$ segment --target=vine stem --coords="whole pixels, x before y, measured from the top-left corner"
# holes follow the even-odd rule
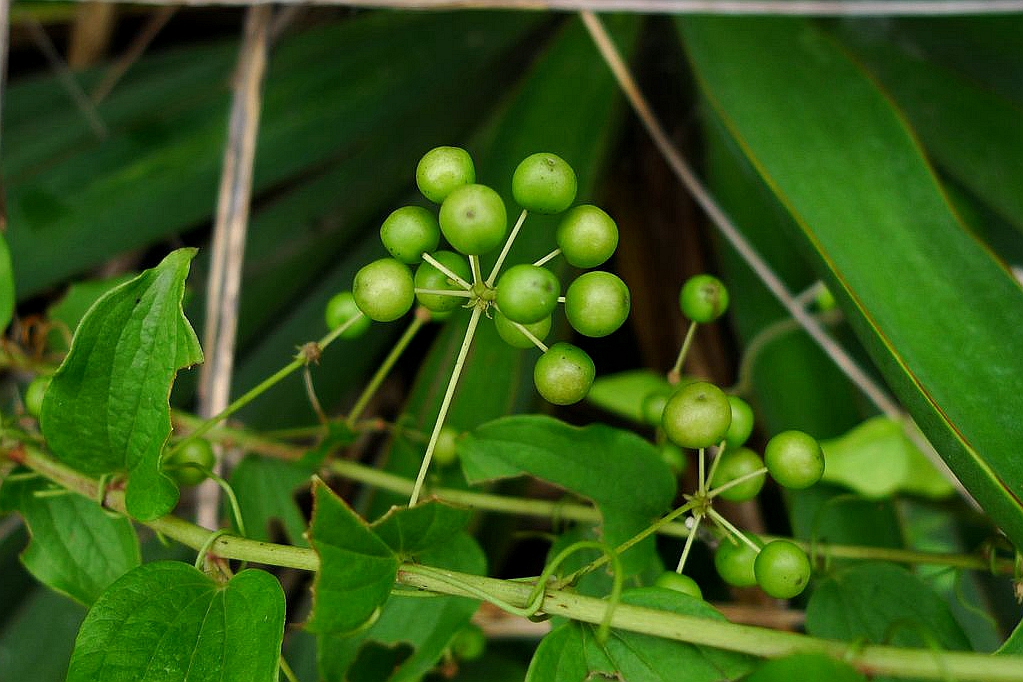
[[[545,353],[548,351],[548,347],[526,327],[520,323],[512,321],[513,326],[526,337],[540,350]]]
[[[362,392],[346,418],[346,422],[349,427],[353,427],[378,389],[397,361],[419,331],[430,319],[430,314],[428,310],[422,307],[417,307],[413,320],[388,354]]]
[[[487,287],[492,287],[501,268],[509,252],[511,247],[519,232],[528,214],[527,210],[523,209],[520,214],[503,247],[486,281]]]
[[[978,510],[980,506],[950,469],[912,420],[888,394],[856,361],[841,345],[831,338],[814,316],[799,303],[770,265],[746,238],[716,201],[672,143],[645,98],[602,22],[591,9],[579,13],[595,44],[636,114],[643,124],[658,150],[676,175],[720,232],[766,287],[852,383],[885,415],[903,425],[905,434],[968,502]]]
[[[192,432],[172,446],[165,457],[179,450],[185,443],[203,436],[218,424],[251,402],[281,381],[308,364],[310,357],[304,352],[296,356],[291,362],[237,399],[220,412],[199,424]],[[362,318],[364,314],[360,313],[333,330],[319,341],[315,342],[316,352],[321,352],[349,328]]]
[[[732,623],[623,604],[610,608],[607,601],[555,588],[546,589],[537,612],[598,625],[608,620],[613,628],[765,657],[779,657],[797,653],[819,653],[831,656],[872,674],[941,680],[953,678],[963,682],[1023,682],[1023,656],[934,651],[929,649],[912,649],[820,639],[801,634]],[[222,558],[311,571],[319,570],[319,557],[311,549],[251,540],[223,534],[210,541],[214,532],[169,514],[144,524],[167,537],[198,550],[209,543],[209,551]],[[412,564],[401,565],[396,583],[434,593],[485,599],[493,603],[501,602],[528,609],[536,587],[528,583],[490,578]],[[99,492],[98,482],[32,449],[23,447],[6,453],[10,460],[26,466],[77,493],[94,500]],[[123,490],[107,490],[104,502],[108,508],[126,514]]]
[[[460,350],[456,359],[454,367],[433,428],[423,461],[411,494],[408,507],[415,505],[420,496],[434,451],[467,356],[483,311],[482,306],[477,305],[473,309]],[[475,266],[474,271],[478,271],[478,259],[474,259]]]

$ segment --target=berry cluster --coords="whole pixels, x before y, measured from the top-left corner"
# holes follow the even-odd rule
[[[602,338],[622,326],[630,311],[630,293],[623,280],[606,271],[589,271],[576,278],[563,293],[558,277],[543,265],[560,254],[575,268],[595,268],[608,260],[617,248],[618,232],[615,222],[602,209],[588,204],[571,207],[577,192],[576,174],[569,164],[553,153],[537,153],[526,158],[517,166],[512,179],[512,195],[523,210],[511,230],[502,197],[490,187],[477,183],[474,162],[464,149],[440,146],[424,154],[415,171],[418,188],[426,199],[440,206],[436,213],[420,206],[406,206],[393,211],[382,224],[379,237],[390,256],[371,262],[357,272],[351,292],[341,292],[329,302],[325,317],[330,328],[351,324],[341,336],[351,338],[364,332],[370,320],[384,322],[402,318],[416,302],[435,316],[445,316],[459,307],[474,308],[493,319],[501,339],[518,348],[538,347],[543,353],[534,367],[534,382],[539,393],[553,404],[566,405],[580,401],[588,392],[595,376],[594,364],[586,352],[571,343],[543,344],[552,327],[552,317],[559,303],[563,303],[568,323],[583,336]],[[555,231],[557,249],[538,261],[513,265],[501,271],[508,252],[529,213],[564,214]],[[480,258],[501,248],[488,278],[481,273]],[[359,324],[351,322],[356,316],[365,316]],[[450,248],[441,248],[442,237]]]
[[[692,513],[692,530],[676,572],[663,575],[656,584],[700,597],[700,587],[681,571],[702,519],[709,519],[718,526],[722,534],[714,564],[725,583],[742,587],[757,585],[773,598],[790,598],[801,593],[809,581],[811,566],[805,551],[791,541],[775,540],[765,544],[734,527],[712,507],[716,497],[735,502],[751,500],[761,491],[768,473],[785,488],[800,489],[814,485],[823,476],[825,464],[820,444],[806,433],[791,430],[780,433],[769,440],[762,456],[744,445],[753,431],[754,417],[751,407],[739,397],[727,395],[717,385],[704,381],[682,381],[680,370],[696,325],[717,320],[728,309],[728,291],[720,281],[709,275],[699,275],[687,281],[680,292],[680,308],[693,323],[679,358],[668,379],[679,385],[668,395],[658,392],[645,397],[642,407],[644,419],[658,430],[664,459],[678,471],[685,467],[684,448],[699,451],[698,491],[685,497],[689,502],[681,509]],[[708,472],[704,472],[708,450],[715,455]]]

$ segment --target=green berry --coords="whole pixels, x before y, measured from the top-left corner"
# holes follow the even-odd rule
[[[474,624],[470,623],[459,631],[455,635],[451,643],[451,651],[457,658],[466,661],[471,661],[479,659],[484,653],[486,645],[486,638],[482,629]]]
[[[766,544],[760,551],[754,563],[754,570],[757,582],[763,591],[772,597],[780,599],[789,599],[801,593],[808,584],[811,573],[810,563],[805,551],[787,540],[776,540]]]
[[[672,571],[667,571],[660,574],[655,580],[654,584],[655,586],[683,593],[701,600],[703,597],[701,589],[694,579],[686,575],[677,573]]]
[[[824,287],[816,297],[815,302],[819,311],[826,312],[832,310],[837,307],[837,302],[832,292],[828,288]]]
[[[658,445],[658,451],[662,461],[669,467],[677,477],[684,473],[688,466],[688,458],[683,450],[673,443],[666,441]]]
[[[765,463],[772,477],[781,485],[787,488],[799,489],[810,487],[819,481],[823,475],[825,467],[824,454],[817,440],[802,431],[789,430],[778,434],[769,441],[765,450]]]
[[[494,190],[484,185],[476,184],[468,184],[456,188],[447,197],[441,206],[439,220],[441,230],[447,240],[455,250],[468,255],[479,255],[491,251],[502,243],[507,232],[507,213],[502,199]]]
[[[751,407],[742,399],[736,396],[727,396],[731,409],[731,423],[725,436],[726,443],[729,448],[735,448],[743,445],[749,438],[752,432],[754,424],[754,415]]]
[[[679,299],[682,312],[691,320],[698,323],[707,323],[716,320],[727,310],[729,301],[728,291],[721,281],[711,275],[703,274],[690,278],[682,288]]]
[[[727,584],[737,587],[749,587],[757,584],[754,565],[758,552],[754,551],[747,543],[732,537],[728,537],[721,542],[715,554],[714,559],[715,568],[721,577]],[[758,546],[762,544],[755,538],[746,534]]]
[[[26,387],[24,395],[24,403],[27,413],[32,416],[38,418],[41,416],[43,402],[45,393],[49,386],[51,381],[51,376],[38,376]]]
[[[512,191],[515,201],[526,210],[543,214],[554,214],[565,210],[571,205],[575,198],[577,190],[577,181],[575,173],[571,166],[557,155],[550,153],[536,153],[523,160],[515,170],[512,181]]]
[[[411,265],[419,262],[423,252],[431,252],[437,249],[440,238],[440,228],[437,220],[431,212],[424,208],[416,206],[406,206],[393,211],[383,223],[380,229],[381,241],[390,254],[399,261]]]
[[[584,398],[592,385],[595,375],[595,367],[593,361],[585,351],[569,343],[561,342],[554,344],[538,359],[534,368],[534,383],[541,396],[549,402],[558,405],[566,405],[576,403]]]
[[[435,203],[442,203],[455,188],[475,182],[475,169],[471,158],[465,150],[457,147],[443,146],[432,149],[426,153],[419,162],[416,171],[416,182],[421,192],[426,198]]]
[[[748,448],[741,447],[734,449],[725,449],[719,456],[720,460],[715,470],[712,489],[723,486],[739,478],[753,473],[763,468],[764,464],[759,455]],[[752,499],[761,491],[767,474],[762,473],[719,493],[721,498],[735,502],[740,502]]]
[[[494,316],[495,326],[500,337],[511,346],[518,348],[534,348],[534,342],[521,331],[499,311],[495,311]],[[537,322],[523,325],[529,332],[539,340],[543,341],[551,331],[552,325],[552,317],[548,316]]]
[[[545,268],[528,264],[519,264],[508,269],[500,278],[497,284],[496,303],[502,314],[510,320],[524,324],[531,324],[551,315],[556,307],[560,293],[560,283],[555,275]]]
[[[466,290],[463,287],[431,263],[424,261],[416,270],[414,281],[414,288],[457,292]],[[463,296],[436,294],[416,293],[416,298],[421,305],[433,312],[445,312],[454,310],[468,303],[469,299]],[[437,251],[431,255],[435,260],[465,281],[469,281],[471,277],[470,266],[465,256],[449,251]]]
[[[392,258],[383,258],[368,264],[357,272],[353,285],[353,295],[360,310],[373,320],[383,322],[395,320],[407,313],[413,305],[415,298],[413,278],[408,266]]]
[[[662,420],[663,412],[670,394],[669,391],[656,390],[644,397],[641,407],[642,418],[645,423],[651,426],[661,426]]]
[[[354,296],[351,291],[344,291],[335,295],[328,301],[325,311],[325,320],[328,328],[333,330],[348,322],[354,317],[358,316],[359,320],[351,324],[339,337],[346,339],[353,339],[361,336],[371,327],[371,320],[364,315],[356,303]]]
[[[456,440],[460,434],[457,430],[449,426],[444,426],[440,430],[432,457],[434,462],[441,467],[448,466],[457,461],[457,455]]]
[[[722,442],[731,422],[731,407],[724,393],[716,386],[707,382],[697,382],[684,385],[667,400],[662,417],[662,426],[668,438],[682,447],[696,449],[709,447]]]
[[[215,455],[209,442],[203,439],[192,439],[185,442],[169,456],[165,458],[162,465],[166,473],[176,480],[179,485],[188,486],[197,485],[207,478],[207,472],[211,471],[216,461]]]
[[[568,263],[578,268],[591,268],[599,266],[609,259],[617,248],[619,237],[618,230],[615,222],[608,214],[598,207],[590,205],[580,205],[569,210],[561,220],[556,231],[556,240],[559,248]]]
[[[586,272],[574,280],[566,291],[565,302],[565,312],[571,326],[582,335],[592,337],[602,337],[613,333],[625,322],[630,310],[630,296],[629,289],[622,280],[613,274],[601,271]]]

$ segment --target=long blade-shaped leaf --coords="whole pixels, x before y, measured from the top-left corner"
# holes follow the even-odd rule
[[[1017,416],[1023,408],[1020,378],[1023,374],[1023,292],[1007,270],[961,227],[908,127],[871,78],[830,39],[806,21],[693,18],[679,24],[701,85],[723,121],[770,187],[794,217],[816,267],[838,295],[857,332],[892,387],[961,480],[1017,545],[1023,545],[1023,463],[1016,454],[1023,428]]]

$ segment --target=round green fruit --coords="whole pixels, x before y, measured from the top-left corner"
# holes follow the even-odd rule
[[[492,188],[475,183],[456,187],[444,200],[439,213],[439,223],[443,235],[455,250],[468,255],[479,255],[491,251],[502,243],[507,233],[507,213],[502,199]]]
[[[747,543],[733,537],[729,537],[721,541],[714,557],[715,567],[718,573],[727,584],[737,587],[749,587],[757,584],[754,566],[758,552],[753,550]],[[762,545],[758,540],[747,535],[757,546]]]
[[[523,160],[515,170],[512,181],[512,191],[515,201],[526,210],[543,214],[554,214],[565,210],[571,205],[575,198],[577,190],[577,181],[575,173],[569,164],[557,155],[550,153],[536,153]]]
[[[711,490],[721,487],[744,476],[749,475],[765,467],[759,455],[748,448],[740,447],[735,449],[725,449],[719,456],[720,460],[716,467]],[[759,493],[764,484],[766,474],[762,473],[743,482],[728,488],[719,494],[721,498],[735,502],[740,502],[752,499]]]
[[[569,210],[561,220],[556,231],[556,240],[559,248],[568,263],[579,268],[591,268],[599,266],[609,259],[616,249],[619,241],[619,233],[615,222],[608,214],[598,207],[590,205],[580,205]]]
[[[582,335],[590,337],[601,337],[609,335],[621,327],[628,316],[631,306],[629,289],[622,280],[613,274],[601,271],[591,271],[583,274],[573,281],[566,292],[565,301],[566,316],[571,326]]]
[[[796,596],[802,592],[808,584],[811,573],[810,563],[805,551],[787,540],[776,540],[766,544],[761,550],[753,564],[757,583],[769,596],[780,599],[788,599]]]
[[[457,448],[456,443],[457,439],[460,434],[457,430],[449,426],[443,426],[439,433],[432,457],[435,463],[442,467],[453,465],[457,460]]]
[[[812,486],[822,478],[825,468],[825,460],[823,452],[817,440],[802,431],[790,430],[778,434],[769,441],[765,450],[765,462],[771,476],[782,486],[792,489],[800,489]]]
[[[350,326],[339,336],[344,339],[353,339],[361,336],[371,327],[371,320],[362,313],[355,300],[353,293],[349,291],[344,291],[335,295],[329,300],[325,310],[325,320],[328,328],[332,330],[351,322]],[[359,317],[358,321],[350,322],[354,317]]]
[[[690,278],[682,287],[679,298],[681,311],[691,320],[698,323],[707,323],[716,320],[728,309],[729,297],[727,289],[721,281],[711,275],[703,274]]]
[[[486,645],[486,638],[484,633],[480,627],[471,623],[466,626],[456,633],[451,643],[451,651],[458,659],[466,661],[473,661],[478,659],[483,655]]]
[[[672,571],[667,571],[660,574],[655,580],[654,584],[655,586],[683,593],[701,600],[703,597],[701,589],[694,579],[686,575],[677,573]]]
[[[431,263],[424,261],[416,270],[414,281],[414,288],[444,291],[465,292],[463,287]],[[438,294],[416,293],[415,295],[420,304],[433,312],[445,312],[454,310],[468,303],[470,299],[464,296]],[[431,254],[432,258],[465,281],[469,281],[471,277],[470,267],[465,256],[449,251],[438,251]]]
[[[731,423],[725,435],[725,439],[728,448],[735,448],[741,446],[750,438],[754,425],[754,412],[747,402],[736,396],[727,396],[731,409]]]
[[[43,402],[45,393],[49,386],[51,381],[51,376],[38,376],[31,381],[25,390],[24,397],[24,403],[26,412],[30,415],[38,419],[41,415]]]
[[[457,147],[441,146],[428,151],[418,163],[416,173],[416,182],[422,194],[429,200],[435,203],[442,203],[455,188],[475,182],[475,171],[472,159],[465,150]]]
[[[527,336],[511,321],[498,310],[494,314],[494,323],[500,337],[511,346],[524,349],[534,347],[534,341]],[[552,316],[548,316],[534,323],[522,325],[538,340],[543,341],[550,333],[552,326]]]
[[[385,322],[397,319],[409,311],[415,300],[413,277],[408,266],[393,258],[383,258],[368,264],[358,271],[355,277],[352,290],[356,304],[363,313],[374,321]]]
[[[430,211],[418,206],[405,206],[394,211],[385,220],[380,229],[381,241],[390,254],[397,260],[410,265],[419,262],[423,253],[437,250],[440,238],[440,229],[438,221]]]
[[[537,361],[534,368],[534,383],[541,396],[549,402],[558,405],[568,405],[580,401],[587,395],[595,377],[595,367],[593,361],[585,351],[569,343],[559,342],[551,346]]]
[[[731,407],[724,393],[716,386],[707,382],[698,381],[682,386],[668,399],[663,412],[661,424],[668,438],[681,447],[696,449],[709,447],[722,442],[731,422]]]
[[[199,438],[186,441],[166,458],[162,464],[164,471],[182,486],[194,486],[206,479],[208,473],[214,467],[216,459],[212,447],[208,441]]]
[[[683,450],[673,443],[666,441],[658,445],[658,451],[662,461],[669,467],[676,476],[683,474],[688,467],[688,458]]]
[[[661,426],[664,409],[671,394],[667,391],[656,390],[644,397],[641,407],[642,416],[644,423],[654,427]]]
[[[497,284],[496,302],[499,310],[509,320],[523,324],[535,323],[551,315],[556,307],[560,293],[560,283],[555,275],[545,268],[528,264],[519,264],[508,269],[500,278]]]

